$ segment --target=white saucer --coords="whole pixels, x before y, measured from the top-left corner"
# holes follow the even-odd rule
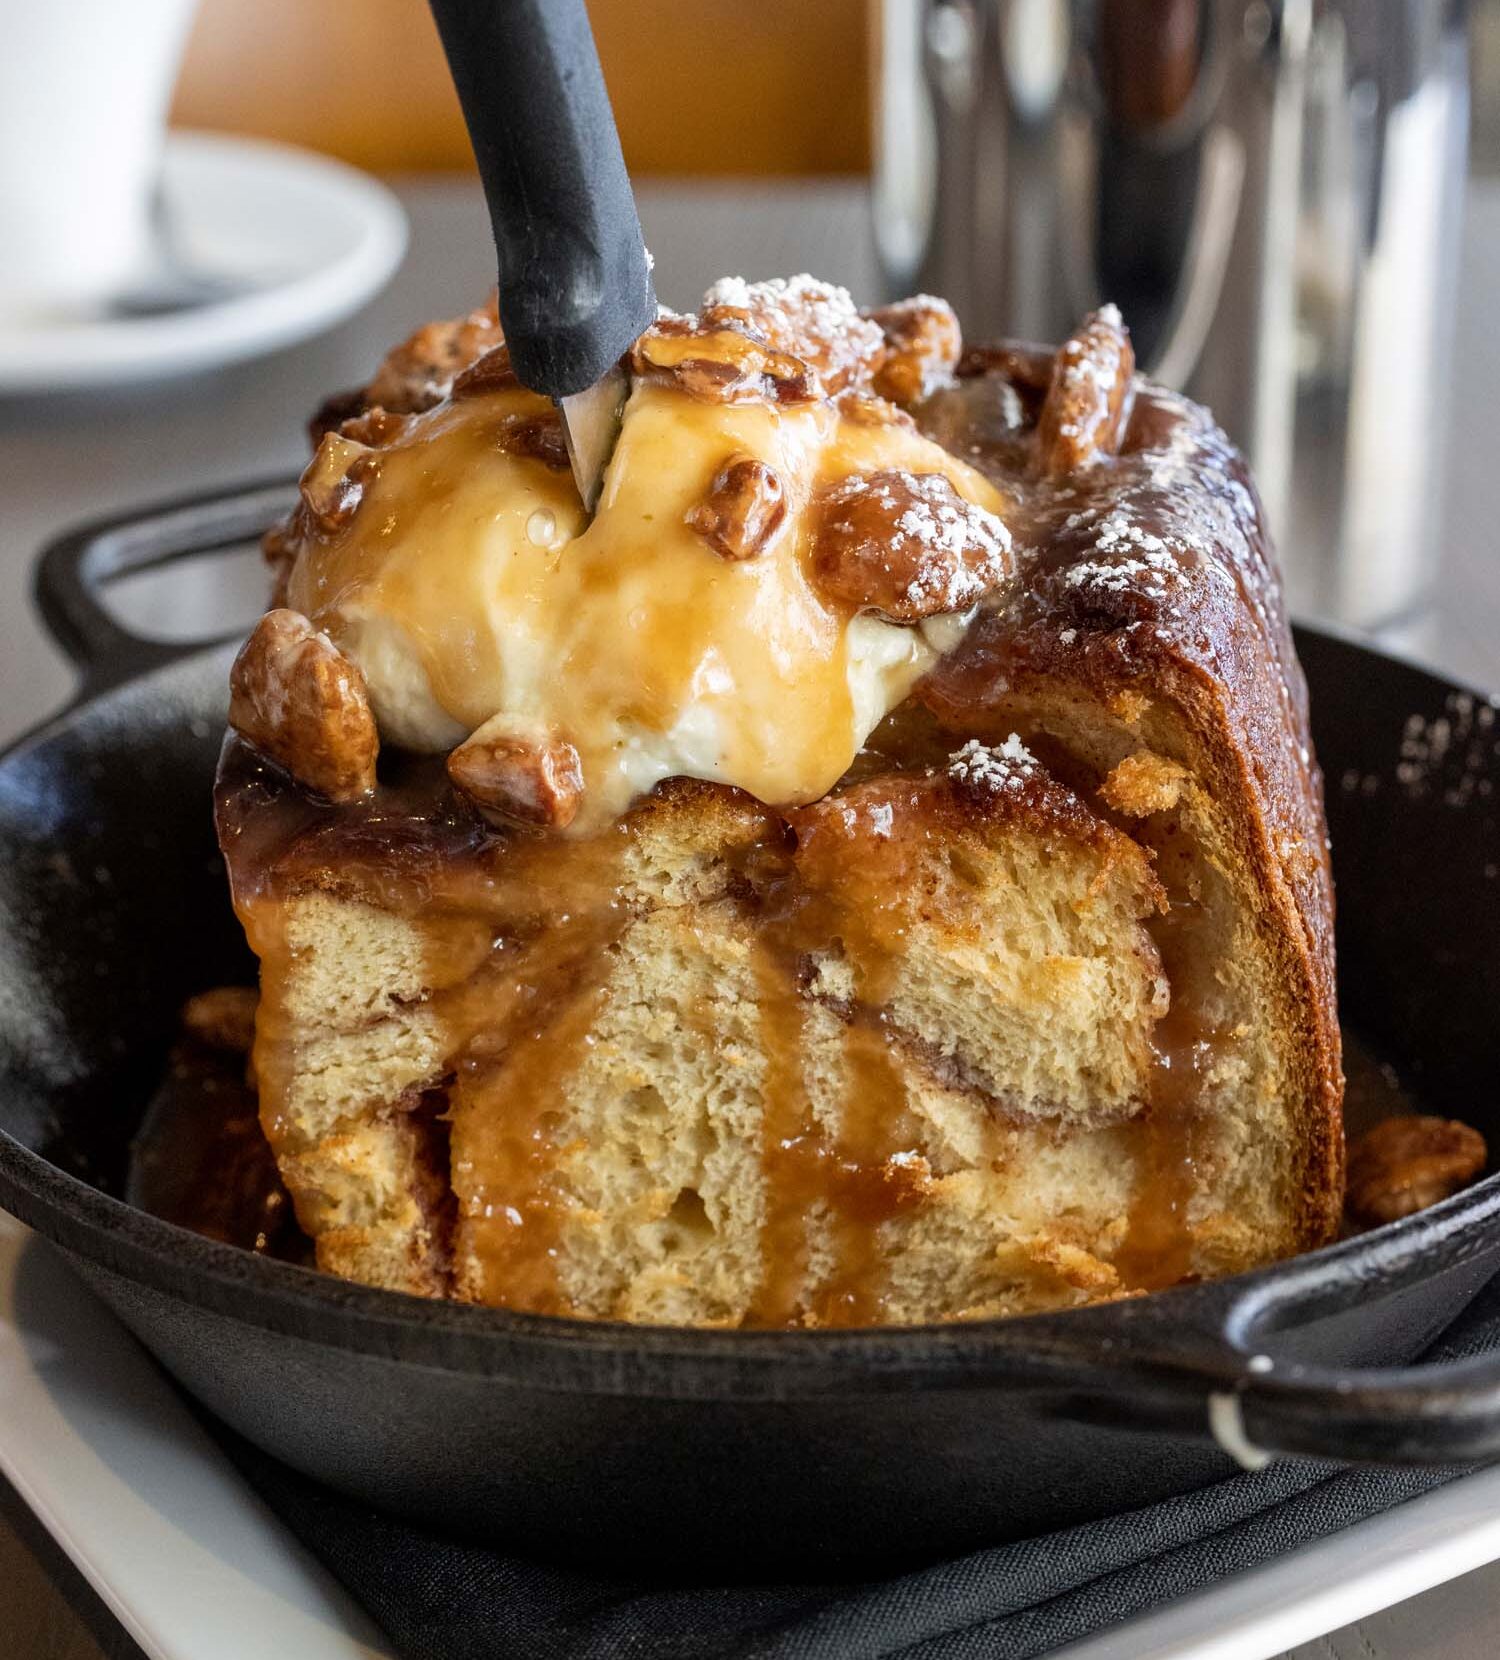
[[[176,256],[193,273],[233,285],[230,296],[167,314],[21,324],[0,319],[0,394],[103,387],[178,375],[259,355],[325,330],[352,313],[388,281],[405,251],[406,217],[391,193],[368,176],[331,159],[279,144],[179,130],[168,135],[163,153],[162,198]]]

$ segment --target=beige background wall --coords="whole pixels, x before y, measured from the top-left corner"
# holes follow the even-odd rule
[[[629,167],[636,173],[782,174],[859,171],[867,165],[865,0],[591,0],[590,9]],[[180,124],[261,133],[322,149],[376,170],[468,167],[472,160],[426,0],[202,0],[180,82],[175,118]]]
[[[630,169],[639,174],[783,174],[861,171],[867,164],[867,21],[879,0],[589,0]],[[262,133],[326,150],[380,171],[470,166],[466,138],[425,0],[202,0],[179,88],[176,117],[182,124]],[[1475,98],[1473,151],[1477,167],[1500,172],[1500,0],[1471,0]]]

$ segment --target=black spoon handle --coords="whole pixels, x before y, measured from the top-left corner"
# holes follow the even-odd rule
[[[473,145],[490,212],[498,255],[500,316],[516,373],[524,384],[555,399],[576,393],[595,383],[657,315],[644,243],[584,0],[430,0]]]

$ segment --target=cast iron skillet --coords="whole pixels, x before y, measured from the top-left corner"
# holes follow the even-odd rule
[[[187,992],[253,971],[231,914],[210,826],[208,793],[224,719],[228,646],[187,655],[125,635],[90,597],[112,574],[244,539],[286,505],[288,487],[266,487],[92,528],[47,550],[37,586],[45,618],[85,672],[84,697],[0,759],[0,1202],[58,1245],[95,1290],[189,1390],[253,1442],[339,1489],[461,1532],[577,1554],[639,1555],[673,1572],[826,1572],[949,1553],[1135,1505],[1218,1478],[1233,1468],[1210,1428],[1237,1424],[1255,1447],[1350,1460],[1441,1463],[1500,1452],[1500,1357],[1405,1369],[1500,1266],[1500,1177],[1406,1221],[1266,1271],[1099,1308],[995,1323],[839,1333],[742,1333],[630,1328],[426,1302],[360,1287],[210,1242],[129,1208],[117,1198],[122,1158]],[[1449,682],[1328,634],[1302,633],[1336,850],[1344,1017],[1394,1062],[1426,1106],[1474,1121],[1500,1146],[1495,1033],[1500,1000],[1500,864],[1498,718]],[[1445,756],[1419,733],[1412,717],[1448,720]]]

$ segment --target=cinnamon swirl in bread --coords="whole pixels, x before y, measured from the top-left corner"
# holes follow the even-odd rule
[[[630,353],[632,391],[596,517],[582,513],[550,404],[516,383],[491,312],[425,329],[391,355],[367,390],[326,409],[296,512],[269,540],[279,598],[238,661],[216,806],[237,907],[263,970],[255,1059],[265,1129],[321,1267],[368,1284],[542,1312],[654,1322],[768,1326],[911,1322],[1072,1306],[1249,1267],[1327,1240],[1341,1204],[1340,1080],[1326,837],[1304,698],[1259,508],[1244,464],[1203,410],[1135,376],[1127,334],[1107,307],[1060,349],[962,348],[949,308],[927,297],[861,314],[842,291],[800,279],[717,285],[695,317],[665,316]]]

